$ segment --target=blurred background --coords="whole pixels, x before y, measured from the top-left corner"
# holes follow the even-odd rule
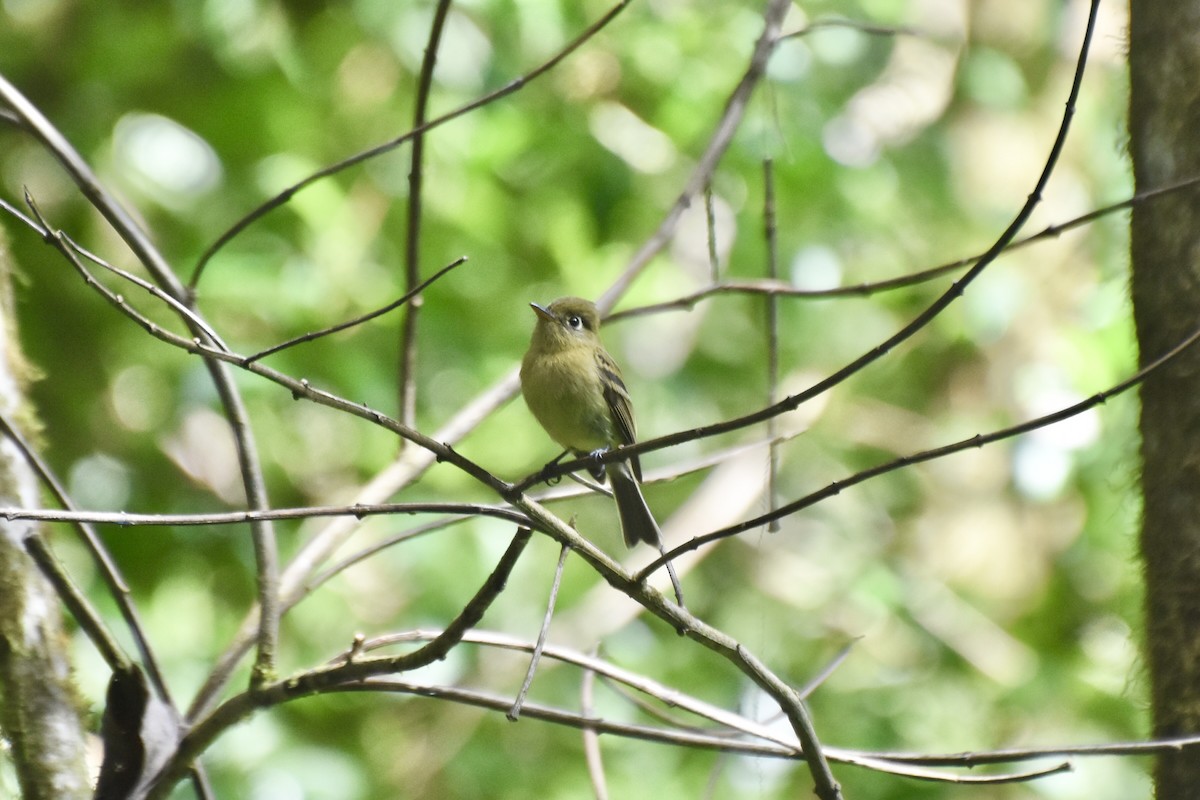
[[[810,698],[817,731],[827,745],[924,753],[1109,742],[1146,735],[1137,641],[1141,590],[1135,556],[1136,399],[1130,395],[1033,434],[884,475],[764,529],[719,542],[682,564],[690,611],[736,638],[792,684],[805,684],[847,645],[850,654]],[[889,34],[829,26],[781,43],[711,184],[711,203],[692,203],[671,240],[616,306],[618,311],[676,298],[710,284],[709,219],[722,281],[765,277],[764,159],[772,159],[780,278],[800,289],[830,289],[892,278],[985,251],[1032,191],[1062,117],[1087,9],[1079,0],[829,0],[793,5],[784,32],[835,17],[896,29]],[[597,298],[622,272],[685,186],[762,29],[762,1],[640,0],[550,72],[503,99],[437,128],[426,137],[420,267],[423,277],[464,254],[470,261],[428,289],[419,323],[417,427],[430,434],[517,366],[535,320],[527,304],[569,294]],[[410,130],[432,2],[281,3],[256,0],[156,3],[0,0],[0,71],[48,116],[132,210],[185,280],[206,248],[246,212],[315,170]],[[1126,215],[1119,213],[1002,256],[950,309],[908,343],[780,421],[778,500],[784,503],[888,460],[1046,414],[1109,387],[1136,368],[1126,289]],[[43,375],[33,389],[47,456],[81,508],[155,513],[214,512],[243,506],[232,441],[202,362],[153,339],[110,308],[28,229],[3,216],[17,265],[20,341]],[[277,707],[231,730],[204,759],[222,798],[593,797],[579,732],[417,697],[333,695]],[[198,306],[233,349],[246,354],[372,310],[402,295],[411,148],[405,146],[318,182],[235,238],[205,267]],[[604,334],[635,399],[642,439],[746,414],[768,403],[766,299],[725,293],[689,308],[613,321]],[[324,662],[353,638],[447,624],[490,572],[513,531],[481,518],[410,540],[356,565],[300,603],[284,620],[280,668],[285,674]],[[253,556],[245,527],[103,529],[104,538],[128,579],[176,698],[187,704],[254,600]],[[382,430],[240,373],[275,507],[344,503],[397,456],[398,441]],[[569,560],[552,637],[711,702],[778,725],[759,691],[730,665],[637,610],[576,559]],[[593,0],[466,0],[449,9],[428,116],[452,110],[536,68],[610,8]],[[1105,3],[1069,141],[1026,234],[1126,198],[1124,7]],[[778,300],[781,392],[798,392],[880,343],[950,287],[951,274],[913,287],[852,298]],[[673,543],[767,511],[767,452],[759,446],[685,476],[682,466],[768,434],[761,426],[647,455],[648,498]],[[611,797],[807,797],[813,783],[805,766],[602,738]],[[395,416],[400,314],[269,357],[269,366]],[[1077,761],[1073,772],[1031,784],[980,788],[929,784],[834,765],[848,798],[1127,798],[1150,793],[1140,761],[1112,758]],[[0,196],[19,206],[26,187],[52,223],[117,265],[141,273],[133,257],[38,144],[0,122]],[[456,447],[494,473],[515,481],[558,454],[518,398],[490,417]],[[481,627],[532,640],[542,617],[558,547],[537,535]],[[527,658],[464,645],[420,678],[515,695]],[[640,568],[651,553],[623,550],[610,500],[588,495],[551,506],[601,548]],[[396,500],[497,501],[448,465],[436,465]],[[530,699],[577,709],[581,672],[545,662]],[[51,531],[58,554],[106,612],[116,613],[69,529]],[[77,637],[77,681],[98,716],[109,673],[93,647]],[[429,520],[383,516],[363,521],[342,556]],[[599,686],[595,712],[612,720],[646,720],[621,696]],[[278,524],[285,559],[328,522]],[[179,329],[153,298],[112,282],[150,316]],[[15,778],[0,752],[0,794],[15,793]]]

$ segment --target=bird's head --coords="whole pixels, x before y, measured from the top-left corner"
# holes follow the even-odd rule
[[[590,301],[576,297],[562,297],[545,306],[534,303],[530,304],[538,318],[534,333],[535,344],[540,344],[545,347],[568,347],[580,344],[593,344],[597,340],[600,321],[596,306]]]

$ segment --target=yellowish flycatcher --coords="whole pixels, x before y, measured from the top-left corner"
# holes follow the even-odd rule
[[[530,411],[555,442],[579,456],[634,442],[636,432],[631,403],[619,369],[603,346],[599,334],[599,315],[594,303],[577,297],[563,297],[546,306],[530,303],[538,318],[529,349],[523,359],[520,374],[523,394]],[[608,463],[607,472],[616,502],[625,543],[631,547],[641,540],[662,550],[660,531],[640,490],[641,470],[636,455],[628,460]],[[604,481],[605,469],[599,465],[589,470],[597,480]]]

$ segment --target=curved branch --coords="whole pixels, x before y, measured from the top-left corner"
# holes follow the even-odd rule
[[[158,286],[179,303],[191,308],[191,294],[179,280],[166,260],[127,211],[100,183],[85,161],[50,121],[9,82],[0,74],[0,97],[21,120],[23,125],[61,165],[88,200],[105,218],[113,229],[126,243],[149,272]],[[214,359],[204,358],[205,366],[221,400],[226,418],[233,432],[243,485],[249,507],[263,509],[268,505],[260,461],[246,410],[227,366]],[[256,562],[259,601],[263,609],[259,630],[257,660],[252,680],[264,679],[272,673],[278,634],[278,568],[274,531],[267,522],[258,522],[251,526]],[[208,334],[209,327],[197,324],[195,315],[182,314],[181,318],[199,342],[218,345]],[[50,243],[61,249],[67,249],[61,238],[55,236]],[[50,231],[44,220],[38,219],[44,229]]]
[[[1182,342],[1141,369],[1125,380],[1078,403],[1043,416],[985,434],[980,434],[945,445],[905,456],[862,471],[842,481],[836,481],[819,490],[757,517],[726,528],[696,537],[668,552],[638,573],[639,579],[644,579],[665,563],[663,559],[672,559],[711,542],[739,534],[809,507],[848,488],[883,474],[966,450],[977,448],[1039,429],[1080,414],[1140,384],[1200,341],[1200,326]]]
[[[401,673],[417,669],[444,658],[469,630],[479,623],[487,609],[503,590],[512,571],[530,539],[531,531],[523,526],[517,532],[490,575],[452,623],[418,650],[398,656],[360,660],[356,657],[362,649],[357,645],[336,664],[302,674],[271,686],[255,687],[241,697],[252,698],[256,703],[276,695],[280,686],[285,692],[279,697],[311,695],[339,682],[357,683],[373,675]],[[237,705],[231,701],[191,729],[153,783],[148,798],[165,797],[193,760],[230,724],[241,717],[222,713],[224,709]],[[255,707],[247,706],[246,714]]]

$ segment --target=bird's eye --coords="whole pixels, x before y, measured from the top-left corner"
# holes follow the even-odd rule
[[[567,320],[569,326],[574,329],[578,330],[583,328],[583,321],[581,317],[577,315],[571,315]]]

